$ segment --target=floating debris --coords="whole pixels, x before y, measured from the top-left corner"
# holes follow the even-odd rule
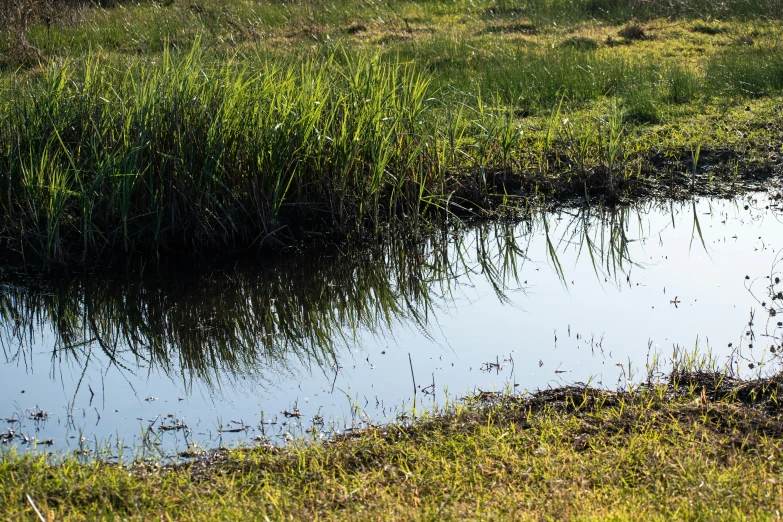
[[[183,419],[174,419],[173,422],[167,424],[165,421],[158,428],[158,430],[163,431],[184,431],[190,433],[190,429]],[[170,414],[169,418],[174,416]]]
[[[39,409],[40,410],[32,410],[28,411],[28,419],[36,421],[46,421],[49,417],[49,413],[43,410]]]
[[[286,418],[295,418],[299,419],[304,415],[302,415],[297,407],[296,407],[291,411],[285,410],[282,412]]]

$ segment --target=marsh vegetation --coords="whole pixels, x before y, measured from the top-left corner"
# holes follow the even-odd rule
[[[667,2],[621,0],[247,1],[0,0],[0,343],[7,362],[27,370],[45,349],[53,376],[74,372],[75,390],[63,420],[71,429],[78,392],[87,386],[97,422],[111,410],[94,408],[89,374],[149,377],[156,372],[181,383],[184,397],[193,386],[240,388],[299,367],[331,371],[331,402],[341,367],[340,350],[365,335],[391,337],[401,323],[428,337],[456,296],[481,278],[494,300],[510,304],[509,291],[525,291],[533,236],[558,285],[569,288],[564,248],[590,266],[589,276],[646,295],[633,249],[648,238],[628,236],[632,226],[643,230],[644,212],[671,205],[671,225],[691,230],[686,245],[709,251],[700,215],[724,231],[727,218],[690,200],[691,222],[675,218],[673,199],[728,195],[779,186],[783,161],[783,6],[779,0],[678,0]],[[155,439],[163,430],[191,432],[173,413],[164,420],[135,417],[158,460],[124,460],[111,450],[89,452],[80,427],[73,456],[3,451],[0,457],[0,512],[11,518],[241,518],[300,519],[583,518],[651,519],[770,518],[782,508],[780,485],[781,440],[779,397],[783,291],[779,255],[768,276],[744,280],[758,302],[725,362],[681,350],[663,367],[654,356],[640,380],[623,361],[617,389],[579,385],[526,393],[514,382],[516,365],[559,375],[568,371],[544,362],[541,342],[514,361],[507,391],[482,392],[436,404],[433,367],[431,411],[414,402],[431,385],[418,383],[410,352],[404,362],[413,382],[413,407],[381,427],[370,417],[324,443],[322,410],[305,419],[296,397],[280,414],[309,428],[306,437],[274,447],[264,430],[263,409],[257,446],[190,453],[167,465]],[[19,429],[24,419],[43,431],[51,415],[37,406],[10,420],[1,443],[53,445]],[[570,324],[599,300],[592,294],[574,311],[568,299],[554,304],[573,349],[597,349]],[[697,307],[705,289],[686,298],[681,290],[654,289],[670,324]],[[768,253],[771,242],[753,229],[752,244],[734,235],[735,251]],[[752,202],[734,210],[744,227],[754,224]],[[242,417],[217,431],[251,433]],[[361,412],[358,394],[346,386],[350,412]],[[570,210],[558,214],[536,213],[565,204]],[[360,372],[376,368],[365,352]],[[479,348],[499,353],[486,335]],[[764,216],[781,200],[767,199]],[[497,316],[488,326],[507,330]],[[618,312],[616,323],[636,324]]]
[[[251,249],[275,250],[305,241],[376,239],[393,226],[409,231],[440,227],[448,218],[510,213],[547,201],[621,201],[650,194],[727,193],[780,172],[783,73],[776,2],[768,1],[652,7],[646,3],[621,2],[599,8],[589,2],[530,2],[511,5],[451,3],[326,4],[178,3],[71,7],[73,16],[47,22],[45,16],[25,21],[25,45],[37,49],[35,61],[7,61],[0,85],[0,194],[0,239],[5,258],[51,264],[86,263],[135,252],[146,256],[215,254]],[[9,58],[15,41],[10,20],[1,39]]]

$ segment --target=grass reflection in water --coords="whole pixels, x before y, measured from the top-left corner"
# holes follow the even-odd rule
[[[340,348],[355,346],[363,335],[393,336],[397,325],[413,326],[429,336],[434,311],[454,306],[454,295],[476,278],[487,279],[499,299],[507,301],[507,291],[525,287],[520,274],[533,238],[546,235],[546,257],[566,287],[569,281],[558,256],[568,249],[577,249],[577,258],[588,258],[597,276],[615,278],[631,267],[628,232],[633,226],[644,230],[644,216],[652,204],[614,209],[579,209],[536,215],[517,223],[497,222],[458,227],[419,239],[389,239],[381,247],[343,252],[319,251],[262,264],[244,261],[228,268],[194,269],[185,274],[164,268],[125,270],[45,281],[5,274],[0,301],[2,344],[6,360],[28,360],[46,334],[52,351],[52,375],[63,362],[85,369],[95,359],[129,373],[161,371],[190,387],[196,379],[212,387],[249,375],[262,379],[300,367],[329,370],[338,360]]]

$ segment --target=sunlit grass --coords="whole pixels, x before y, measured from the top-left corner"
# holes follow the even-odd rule
[[[593,520],[748,519],[773,519],[783,505],[779,475],[783,451],[778,402],[779,379],[739,382],[722,373],[681,373],[618,394],[578,387],[546,391],[532,397],[501,395],[480,396],[409,424],[370,429],[326,444],[302,441],[282,448],[239,449],[214,453],[191,465],[123,464],[7,453],[0,457],[0,507],[8,517],[34,517],[33,504],[45,515],[60,520],[115,516],[133,520],[165,517],[181,520],[253,518],[327,520],[546,518]]]
[[[9,225],[17,215],[31,232],[38,229],[39,238],[26,245],[34,257],[62,258],[63,243],[79,244],[83,255],[105,248],[185,248],[259,244],[295,233],[297,222],[327,223],[327,231],[373,230],[402,211],[417,216],[431,202],[437,205],[442,174],[427,142],[431,134],[431,102],[426,99],[428,80],[408,66],[361,57],[304,63],[299,67],[207,61],[195,47],[191,53],[175,58],[164,52],[160,62],[105,63],[96,55],[80,63],[54,62],[36,79],[12,78],[2,94],[5,135],[3,192],[10,194],[2,209]]]
[[[442,224],[445,216],[486,215],[502,207],[506,211],[545,201],[579,198],[613,201],[662,191],[662,183],[707,192],[717,190],[697,183],[700,168],[692,167],[691,152],[698,147],[712,187],[727,183],[741,189],[745,175],[773,175],[779,163],[783,69],[777,3],[764,0],[749,2],[669,4],[563,1],[347,4],[225,2],[216,0],[202,4],[146,3],[79,8],[58,24],[33,23],[27,36],[36,59],[6,63],[0,81],[0,230],[5,256],[37,263],[89,262],[121,253],[160,256],[278,248],[309,240],[368,240],[399,224],[410,230]]]
[[[272,247],[313,235],[370,237],[394,221],[435,221],[442,213],[492,208],[530,190],[584,193],[584,187],[611,198],[646,180],[640,174],[654,144],[643,125],[666,119],[671,109],[660,98],[711,100],[710,88],[757,98],[780,88],[779,59],[772,54],[756,53],[759,61],[719,56],[709,63],[705,80],[695,80],[676,67],[639,69],[624,61],[588,63],[591,55],[572,51],[516,60],[526,71],[562,70],[564,82],[581,59],[590,78],[562,83],[554,78],[539,86],[523,74],[512,82],[536,93],[518,96],[546,109],[539,120],[518,118],[520,106],[480,91],[454,98],[414,64],[379,55],[369,56],[336,49],[325,59],[310,58],[302,63],[247,58],[219,59],[197,47],[184,54],[164,52],[159,59],[116,60],[95,54],[81,60],[55,60],[37,74],[20,73],[6,78],[0,92],[2,134],[0,204],[5,234],[16,253],[29,260],[74,261],[112,251],[154,253]],[[754,152],[770,153],[780,117],[776,112],[758,140],[739,134]],[[692,130],[674,139],[673,153],[690,149],[705,131],[678,116],[677,123],[690,123]],[[723,146],[715,132],[707,146]],[[590,98],[594,108],[579,109]],[[737,137],[726,130],[727,143]],[[610,82],[601,87],[592,77]],[[583,85],[593,89],[583,98]]]

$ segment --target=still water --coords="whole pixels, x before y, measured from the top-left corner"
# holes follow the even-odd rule
[[[468,392],[509,389],[521,392],[579,382],[611,388],[645,376],[650,361],[670,358],[674,350],[696,351],[743,372],[775,368],[780,329],[770,316],[769,287],[783,243],[783,211],[779,202],[764,193],[730,201],[705,199],[673,203],[652,202],[623,209],[578,209],[540,214],[515,224],[494,223],[460,228],[415,243],[391,242],[376,250],[306,253],[263,266],[245,264],[194,274],[136,269],[51,283],[5,278],[0,282],[0,338],[2,343],[0,412],[5,446],[52,451],[110,448],[117,452],[154,451],[170,456],[191,447],[241,443],[277,443],[293,436],[322,437],[332,433],[407,418],[416,411],[441,406]]]

